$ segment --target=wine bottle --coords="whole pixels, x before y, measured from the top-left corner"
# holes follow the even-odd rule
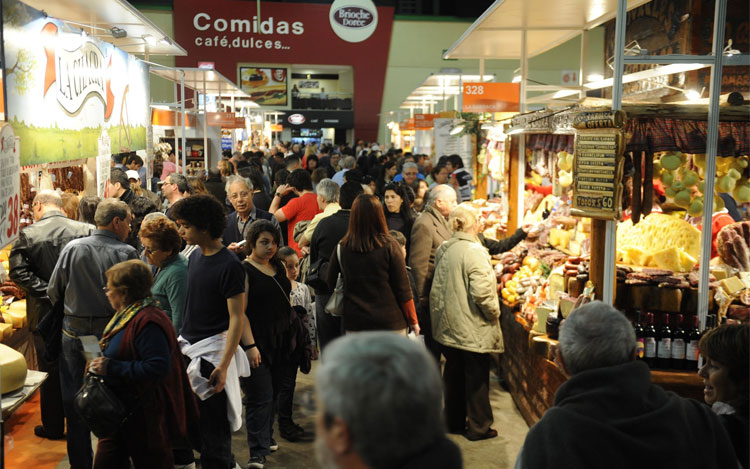
[[[698,368],[698,359],[699,353],[698,348],[698,344],[702,335],[699,328],[699,318],[696,314],[690,318],[692,323],[690,328],[686,332],[686,353],[684,365],[684,369],[695,372]]]
[[[672,331],[671,358],[671,367],[675,369],[684,369],[686,353],[686,333],[682,326],[683,320],[683,315],[679,314],[676,317]]]
[[[646,313],[646,324],[644,328],[644,360],[649,367],[653,369],[656,365],[656,354],[657,350],[656,337],[656,331],[653,322],[654,318],[653,313]]]
[[[642,318],[640,311],[636,311],[635,315],[635,319],[633,325],[636,337],[636,359],[640,360],[644,360],[645,356],[645,344],[644,329],[641,323]]]
[[[669,326],[669,314],[664,313],[663,317],[662,324],[657,333],[657,355],[656,366],[660,369],[666,369],[670,368],[671,362],[671,344],[672,337],[671,330]]]

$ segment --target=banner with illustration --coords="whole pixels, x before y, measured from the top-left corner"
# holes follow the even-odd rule
[[[5,56],[7,120],[23,143],[20,157],[22,165],[74,160],[99,155],[99,140],[104,132],[109,135],[113,153],[146,149],[146,128],[150,117],[148,67],[136,58],[65,23],[48,17],[43,13],[15,0],[2,0]]]

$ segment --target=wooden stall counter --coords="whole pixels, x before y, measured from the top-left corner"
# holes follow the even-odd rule
[[[514,400],[526,422],[531,426],[539,420],[547,409],[554,405],[554,396],[557,388],[565,382],[566,378],[554,362],[558,342],[542,334],[531,331],[531,326],[509,306],[501,303],[501,323],[506,351],[502,355],[502,373]],[[703,397],[703,381],[696,372],[651,370],[652,382],[683,397],[691,398],[702,401]]]

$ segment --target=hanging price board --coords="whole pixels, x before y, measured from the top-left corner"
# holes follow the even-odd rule
[[[20,139],[16,137],[11,126],[6,124],[0,131],[0,249],[13,242],[18,238],[20,227],[21,202],[20,197]]]
[[[576,135],[573,168],[573,188],[572,215],[609,220],[618,220],[621,214],[623,158],[624,142],[623,132],[619,129],[601,129],[597,130],[579,130]]]

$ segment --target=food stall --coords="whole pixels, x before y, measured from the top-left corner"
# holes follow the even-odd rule
[[[613,101],[578,100],[568,105],[518,115],[505,125],[509,198],[508,233],[525,222],[544,226],[538,240],[527,241],[499,257],[496,266],[503,311],[501,319],[506,348],[503,358],[503,373],[515,401],[528,423],[533,424],[553,403],[555,390],[566,379],[554,363],[558,325],[577,304],[597,298],[611,303],[641,325],[674,326],[683,355],[652,356],[655,337],[645,341],[644,359],[652,366],[652,381],[685,396],[702,398],[702,382],[695,372],[698,358],[688,346],[683,327],[696,330],[705,327],[707,316],[747,322],[750,310],[750,222],[723,221],[727,226],[718,231],[715,217],[722,214],[724,193],[741,205],[748,200],[748,105],[718,108],[722,49],[715,45],[713,57],[628,57],[629,63],[669,64],[673,59],[714,65],[710,104],[622,103],[623,53],[614,55]],[[611,18],[617,6],[618,35],[624,36],[621,19],[637,2],[610,2],[612,8],[597,18],[586,1],[564,6],[571,11],[589,12],[584,17],[597,19],[563,29],[559,21],[550,18],[522,19],[503,11],[513,2],[496,2],[444,56],[448,58],[493,58],[493,44],[514,33],[503,51],[518,49],[525,77],[528,54],[554,45]],[[548,179],[543,186],[526,177],[533,172]],[[522,81],[522,112],[526,106],[528,87]],[[546,27],[551,31],[545,39],[534,29]],[[567,90],[585,96],[585,86]],[[716,242],[717,256],[711,256],[712,234]],[[722,30],[713,43],[724,43]],[[654,198],[664,196],[659,208]],[[711,226],[715,233],[699,226]]]

